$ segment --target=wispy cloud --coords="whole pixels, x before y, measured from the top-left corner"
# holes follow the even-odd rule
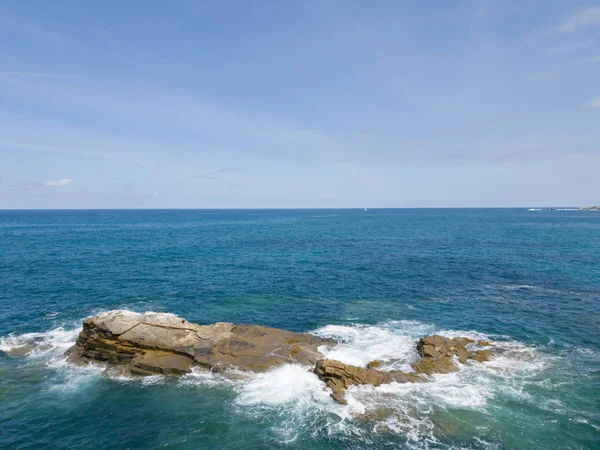
[[[600,108],[600,96],[597,96],[588,102],[586,105],[591,108]]]
[[[582,28],[600,26],[600,6],[593,6],[576,12],[562,21],[557,30],[559,33],[570,33]]]
[[[240,174],[245,173],[243,169],[235,167],[222,167],[222,168],[215,170],[197,174],[194,175],[190,178],[199,179],[220,179],[224,177],[222,176],[233,174]]]
[[[5,193],[9,192],[16,193],[24,193],[31,194],[39,189],[40,185],[40,181],[31,181],[18,180],[14,181],[6,181],[4,188],[0,190],[0,191]]]
[[[71,126],[52,121],[48,123],[41,120],[24,119],[14,114],[4,114],[0,110],[0,134],[6,141],[0,140],[0,151],[18,150],[24,152],[34,152],[51,154],[55,156],[68,155],[80,158],[89,158],[101,161],[111,161],[139,167],[154,165],[156,161],[153,155],[160,154],[167,154],[168,150],[162,145],[144,138],[118,135],[108,132],[101,132],[83,127]],[[171,150],[179,147],[171,146]]]
[[[105,83],[101,80],[94,85],[90,85],[81,77],[80,82],[58,82],[54,79],[20,79],[5,87],[5,95],[17,101],[29,99],[38,104],[57,109],[79,110],[83,114],[101,115],[107,120],[127,121],[135,130],[142,126],[145,132],[128,134],[135,140],[142,136],[148,136],[158,127],[178,133],[182,140],[201,137],[204,142],[210,142],[212,147],[219,147],[218,151],[238,148],[241,139],[247,147],[254,146],[262,153],[281,158],[294,157],[304,159],[311,155],[315,158],[338,157],[349,145],[344,138],[321,130],[275,117],[253,113],[231,106],[225,106],[208,102],[197,96],[187,96],[130,78],[121,79],[117,85],[113,79]],[[172,141],[168,153],[172,154]],[[92,140],[88,138],[86,148]],[[162,108],[155,108],[158,103]]]
[[[45,46],[51,48],[78,48],[82,45],[78,40],[70,37],[62,33],[50,30],[49,27],[43,26],[39,22],[26,17],[22,15],[14,14],[3,7],[0,10],[0,29],[12,32],[14,36],[24,40],[36,46]]]
[[[531,73],[527,76],[527,79],[533,82],[552,82],[556,81],[560,79],[560,72],[556,70],[542,70],[544,71],[539,71]]]
[[[37,72],[29,72],[9,71],[0,72],[0,79],[6,78],[7,79],[25,78],[44,77],[53,77],[58,78],[63,77],[70,76],[70,74],[64,73],[59,73]]]
[[[74,179],[68,178],[62,178],[64,179],[54,180],[50,180],[45,183],[46,186],[51,187],[59,187],[68,185],[72,183]]]
[[[562,19],[558,19],[553,25],[536,29],[527,35],[525,43],[535,45],[544,44],[549,45],[549,50],[553,53],[567,54],[584,50],[593,47],[597,47],[597,40],[593,34],[594,28],[600,28],[600,6],[594,6],[576,10],[567,15],[563,15]]]

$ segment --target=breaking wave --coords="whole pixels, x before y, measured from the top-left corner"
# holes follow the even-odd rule
[[[43,357],[50,357],[63,354],[68,348],[75,344],[76,339],[82,327],[66,329],[65,327],[58,327],[47,332],[27,333],[19,335],[11,334],[4,337],[0,337],[0,350],[6,352],[13,352],[16,350],[22,349],[28,356],[36,358]]]

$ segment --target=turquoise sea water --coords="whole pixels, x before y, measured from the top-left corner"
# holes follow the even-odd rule
[[[36,349],[28,356],[0,356],[0,448],[292,448],[499,448],[527,449],[600,448],[600,212],[505,209],[423,210],[107,211],[0,211],[0,351],[31,343]],[[63,352],[74,343],[83,317],[114,308],[173,312],[200,324],[218,321],[254,323],[336,337],[342,342],[330,356],[358,365],[377,359],[394,360],[394,368],[409,365],[417,338],[432,333],[477,336],[495,341],[502,352],[494,361],[463,368],[458,374],[438,375],[432,384],[365,387],[348,391],[349,406],[335,405],[321,383],[303,367],[285,366],[269,373],[234,381],[199,372],[176,380],[154,377],[138,380],[105,377],[98,368],[75,368],[64,363]],[[391,409],[391,416],[375,422],[360,422],[354,415],[375,406]]]

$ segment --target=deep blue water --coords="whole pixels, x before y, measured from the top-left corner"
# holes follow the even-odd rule
[[[522,209],[383,209],[379,210],[255,210],[0,211],[0,349],[5,350],[31,342],[38,346],[30,356],[0,356],[0,448],[388,448],[600,448],[600,211],[530,211]],[[406,357],[417,337],[437,331],[483,336],[501,344],[506,352],[497,361],[441,377],[429,385],[357,390],[346,408],[333,404],[318,381],[303,368],[285,368],[265,376],[235,382],[203,374],[176,379],[127,380],[104,377],[99,370],[73,368],[64,363],[61,353],[73,343],[82,319],[97,312],[113,309],[169,311],[201,324],[221,321],[252,323],[335,336],[344,341],[339,358],[366,360],[398,354]],[[395,414],[381,422],[360,422],[352,414],[372,405],[390,407]]]

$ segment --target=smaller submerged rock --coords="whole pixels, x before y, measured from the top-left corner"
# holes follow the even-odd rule
[[[466,364],[471,360],[482,362],[487,361],[491,355],[491,350],[472,350],[466,347],[476,342],[472,339],[462,337],[447,339],[438,335],[432,335],[420,339],[417,345],[417,351],[421,358],[412,365],[413,370],[418,373],[429,375],[436,373],[449,373],[458,371],[459,367],[453,362],[457,360],[462,364]],[[489,342],[485,341],[479,341],[478,346],[490,346]]]
[[[336,360],[324,359],[317,361],[314,372],[332,390],[331,397],[339,403],[346,404],[345,392],[350,386],[366,384],[376,386],[395,382],[402,383],[426,382],[431,381],[427,376],[437,373],[449,373],[458,371],[459,367],[455,363],[456,359],[462,364],[467,364],[471,361],[485,362],[492,356],[489,342],[479,341],[476,345],[474,340],[464,337],[449,339],[436,335],[420,338],[415,349],[420,357],[412,366],[413,372],[405,372],[397,370],[383,371],[378,369],[383,365],[383,361],[375,360],[368,363],[366,368],[350,365]],[[477,349],[477,347],[487,347],[483,350]]]
[[[384,363],[383,361],[379,360],[373,360],[368,363],[367,366],[368,369],[377,369],[383,365]]]
[[[367,368],[363,368],[343,363],[337,360],[324,359],[317,361],[314,372],[319,378],[325,382],[328,387],[332,389],[331,397],[339,403],[343,404],[347,403],[344,396],[346,390],[349,386],[366,384],[376,386],[397,382],[403,383],[410,382],[424,382],[428,380],[415,374],[395,370],[389,371],[383,371]]]
[[[471,359],[478,362],[484,362],[488,361],[491,357],[492,355],[492,351],[490,350],[478,350],[469,358]]]
[[[387,419],[391,417],[395,414],[395,410],[391,408],[378,408],[374,409],[370,409],[361,414],[356,415],[355,418],[358,420],[367,422],[378,421],[382,421]]]
[[[31,353],[35,348],[35,346],[30,344],[25,344],[25,345],[14,347],[10,349],[5,352],[7,355],[14,356],[25,356]]]

